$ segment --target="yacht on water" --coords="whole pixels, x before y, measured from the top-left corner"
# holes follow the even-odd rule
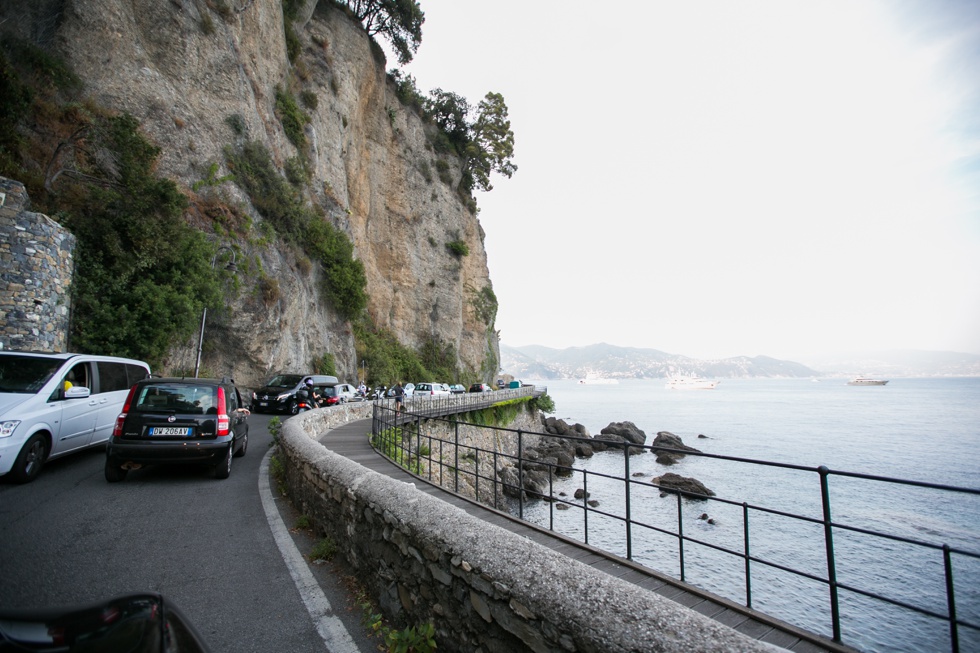
[[[675,377],[668,380],[665,386],[666,389],[713,389],[721,382],[693,377]]]
[[[858,377],[847,382],[847,385],[854,386],[884,386],[889,382],[888,380],[876,379],[864,377]]]

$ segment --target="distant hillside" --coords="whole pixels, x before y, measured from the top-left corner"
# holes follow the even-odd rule
[[[752,357],[738,357],[719,360],[701,360],[650,349],[622,347],[602,343],[583,347],[556,349],[534,345],[519,347],[510,347],[502,344],[500,348],[502,369],[513,376],[538,379],[582,378],[589,375],[617,379],[648,378],[665,378],[675,376],[696,376],[710,378],[778,377],[791,378],[820,376],[818,372],[801,364],[762,356]]]
[[[891,377],[976,376],[980,376],[980,355],[959,352],[910,350],[887,350],[883,351],[843,353],[812,358],[806,362],[823,374],[828,375],[854,376],[861,375]]]

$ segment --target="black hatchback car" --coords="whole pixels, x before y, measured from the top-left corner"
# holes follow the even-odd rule
[[[230,475],[232,458],[245,455],[248,442],[248,411],[244,409],[241,396],[231,379],[151,378],[138,382],[131,388],[122,412],[117,419],[106,449],[105,478],[109,483],[123,480],[129,470],[156,463],[182,463],[212,466],[214,478],[224,479]]]

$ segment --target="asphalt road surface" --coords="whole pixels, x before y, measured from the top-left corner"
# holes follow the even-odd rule
[[[247,455],[234,459],[230,479],[214,480],[206,468],[183,466],[154,466],[130,472],[123,482],[109,485],[104,478],[104,448],[93,449],[48,463],[34,482],[19,486],[0,476],[0,608],[38,608],[95,602],[132,592],[157,592],[179,607],[214,652],[328,652],[377,651],[377,640],[369,640],[337,565],[309,565],[304,557],[314,543],[313,535],[295,530],[297,515],[269,484],[266,471],[271,440],[268,415],[251,415]]]

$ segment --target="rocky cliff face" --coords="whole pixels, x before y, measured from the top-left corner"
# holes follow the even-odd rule
[[[385,72],[384,56],[355,21],[329,2],[308,1],[295,27],[302,50],[291,64],[287,56],[281,0],[4,0],[0,9],[2,28],[62,55],[85,82],[86,93],[101,105],[137,116],[145,132],[163,149],[158,170],[188,188],[208,176],[208,166],[218,163],[217,177],[228,174],[223,148],[248,140],[261,141],[281,168],[299,153],[286,137],[276,110],[276,87],[316,94],[305,129],[312,172],[310,196],[351,239],[368,275],[369,314],[377,326],[390,329],[402,343],[414,348],[431,338],[456,346],[461,367],[488,380],[497,371],[498,343],[492,322],[476,303],[480,292],[491,287],[480,223],[448,184],[436,175],[437,161],[420,117],[401,105]],[[241,287],[228,312],[210,313],[202,367],[213,374],[231,374],[247,385],[277,369],[307,370],[313,357],[333,353],[340,376],[355,378],[357,363],[350,327],[325,304],[318,289],[320,270],[304,265],[298,252],[262,244],[260,218],[237,185],[227,182],[198,191],[244,207],[253,220],[252,235],[215,236],[216,242],[240,248],[239,268],[259,269],[279,283],[278,298],[254,292],[255,274],[239,274]],[[167,366],[175,369],[193,367],[197,341],[174,350]],[[469,255],[456,258],[444,245],[456,239],[467,244]],[[440,166],[453,183],[459,180],[459,161],[447,160]],[[231,116],[240,116],[237,132],[228,122]]]

